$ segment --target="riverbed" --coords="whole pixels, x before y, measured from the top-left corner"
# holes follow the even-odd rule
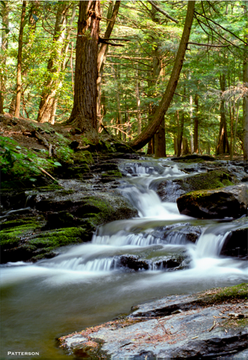
[[[121,315],[130,313],[132,306],[169,295],[178,294],[188,294],[215,287],[239,284],[248,280],[248,263],[236,258],[224,257],[219,255],[226,235],[233,225],[230,221],[206,220],[198,220],[179,214],[175,202],[162,202],[150,185],[154,179],[161,177],[169,179],[185,177],[185,173],[175,163],[167,162],[163,173],[157,172],[155,168],[139,165],[133,165],[133,171],[120,182],[119,190],[138,209],[139,217],[115,222],[105,225],[97,231],[90,243],[62,248],[59,256],[48,260],[42,260],[34,264],[21,262],[1,265],[1,359],[20,358],[45,360],[56,359],[60,360],[74,358],[57,346],[56,339],[60,336],[111,320]],[[181,235],[162,237],[161,229],[165,231],[176,224],[187,224],[201,227],[202,231],[196,243],[189,242]],[[136,271],[124,267],[119,260],[122,255],[146,261],[149,269]],[[161,260],[178,256],[183,258],[182,264],[177,268],[168,269]],[[35,355],[8,355],[8,352],[31,352]]]

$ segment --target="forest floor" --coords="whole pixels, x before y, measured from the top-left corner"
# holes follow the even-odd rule
[[[79,143],[78,145],[78,149],[83,149],[90,146],[85,145],[85,140],[82,135],[74,129],[69,126],[66,126],[62,124],[58,124],[52,125],[48,123],[38,123],[37,121],[25,118],[16,118],[9,114],[4,115],[0,115],[0,136],[6,137],[10,137],[21,145],[29,149],[42,149],[46,150],[53,143],[55,137],[51,135],[56,132],[66,138],[71,142],[75,141]],[[215,159],[222,160],[230,160],[230,154],[217,155]],[[234,154],[233,160],[239,161],[243,159],[242,155],[238,154]],[[167,156],[169,157],[175,156],[172,154]]]

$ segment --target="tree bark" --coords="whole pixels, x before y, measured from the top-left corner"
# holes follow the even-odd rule
[[[75,127],[79,128],[86,138],[93,143],[98,143],[97,118],[97,81],[98,75],[97,64],[98,52],[99,30],[100,17],[101,17],[99,0],[91,0],[87,1],[80,1],[79,6],[78,31],[77,37],[76,52],[75,79],[74,103],[71,115],[67,123]]]
[[[216,153],[218,155],[225,154],[229,153],[229,144],[227,136],[226,116],[225,111],[225,103],[224,99],[221,99],[220,111],[221,121],[220,120],[219,138]],[[223,75],[220,75],[220,83],[221,91],[224,92],[226,88],[226,79],[225,74],[221,74]]]
[[[165,121],[163,120],[160,126],[158,131],[155,135],[155,157],[159,158],[162,157],[166,157],[166,149],[165,132]]]
[[[243,100],[243,148],[244,160],[248,162],[248,92],[245,93]],[[243,66],[243,80],[244,84],[248,89],[248,44],[247,46],[248,40],[248,35],[246,32],[245,37],[245,41],[246,41],[244,57]],[[247,2],[243,1],[245,12],[247,16],[248,9]],[[248,21],[245,23],[248,24]]]
[[[140,103],[141,103],[140,98],[140,82],[138,78],[139,76],[139,72],[137,67],[137,71],[136,76],[137,76],[135,90],[136,97],[137,113],[137,130],[138,136],[141,132],[142,122],[141,114],[141,110]]]
[[[65,2],[58,5],[56,17],[56,21],[54,30],[53,41],[57,43],[56,48],[52,53],[52,55],[48,62],[47,68],[49,73],[48,78],[44,85],[44,89],[41,95],[41,100],[39,106],[37,121],[42,123],[47,122],[52,122],[54,117],[53,110],[54,112],[54,106],[53,106],[59,82],[57,79],[54,79],[54,75],[62,70],[62,64],[63,60],[60,59],[61,55],[65,56],[65,51],[63,55],[62,54],[62,43],[65,37],[66,21],[66,16],[68,8],[68,4]]]
[[[170,79],[162,99],[155,113],[153,120],[137,138],[129,144],[135,149],[141,149],[152,137],[157,131],[172,100],[179,78],[180,74],[183,64],[185,54],[193,20],[195,1],[188,1],[187,9],[187,13],[183,32],[177,54],[173,69],[171,74]]]
[[[198,116],[199,108],[199,98],[197,93],[195,96],[195,106],[196,106],[194,118],[194,153],[198,153],[199,151],[199,145],[198,136],[199,130],[198,132],[199,124],[199,120]]]
[[[4,96],[6,88],[5,83],[4,68],[6,65],[6,55],[4,54],[8,47],[8,35],[7,37],[9,22],[9,9],[8,4],[6,1],[2,7],[1,11],[2,17],[2,23],[3,27],[2,31],[1,46],[2,54],[0,58],[1,58],[1,62],[4,66],[3,65],[0,69],[0,114],[4,114]]]
[[[184,111],[182,111],[181,118],[180,120],[180,114],[179,110],[176,111],[177,123],[177,150],[176,154],[178,157],[182,155],[181,154],[183,150],[183,143],[184,125]]]
[[[15,113],[15,117],[19,117],[20,112],[21,98],[22,76],[21,77],[22,72],[22,57],[23,37],[23,32],[25,24],[26,3],[26,2],[27,1],[23,1],[21,18],[19,34],[18,50],[17,69],[17,87],[16,94]]]
[[[99,50],[98,54],[97,63],[98,72],[97,85],[97,114],[99,125],[98,123],[99,127],[102,123],[101,108],[101,93],[102,75],[107,52],[108,50],[108,44],[102,43]],[[110,2],[107,16],[108,22],[108,24],[104,35],[104,39],[109,39],[113,30],[118,13],[120,5],[120,1],[118,0],[115,3],[114,8],[112,1]]]

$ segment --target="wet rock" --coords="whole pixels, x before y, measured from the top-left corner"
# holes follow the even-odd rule
[[[234,319],[228,315],[233,312],[242,315],[247,295],[247,284],[242,284],[235,287],[211,290],[203,294],[171,296],[145,304],[139,305],[133,309],[132,314],[122,319],[113,321],[63,337],[59,339],[62,347],[75,354],[80,350],[87,348],[89,356],[95,354],[110,357],[114,359],[150,359],[159,358],[163,359],[186,358],[195,358],[214,357],[242,353],[246,351],[248,343],[248,323],[246,319],[239,323],[238,317]],[[227,301],[235,297],[240,301]],[[224,299],[225,303],[221,303]]]
[[[209,155],[203,155],[191,154],[193,155],[188,155],[179,157],[175,157],[171,158],[172,161],[185,162],[194,162],[209,161],[213,161],[217,160],[213,157]]]
[[[164,167],[156,162],[144,160],[145,161],[121,162],[119,166],[120,170],[124,176],[128,175],[128,174],[132,175],[145,174],[163,174],[164,170],[165,170]]]
[[[164,232],[164,234],[163,239],[169,243],[181,244],[185,244],[190,241],[190,242],[195,243],[201,234],[203,229],[199,226],[194,226],[186,224],[182,224],[181,226],[173,226],[171,230],[168,231],[168,230]]]
[[[151,183],[150,187],[156,191],[162,201],[166,201],[175,202],[177,198],[188,192],[197,190],[210,189],[221,187],[223,187],[234,184],[237,181],[235,176],[230,174],[227,169],[220,168],[199,174],[192,175],[178,179],[169,180],[159,179],[156,180]]]
[[[154,261],[143,259],[138,256],[130,255],[121,255],[120,257],[116,259],[116,263],[117,263],[119,267],[127,269],[136,271],[145,270],[166,270],[175,269],[181,266],[182,269],[182,263],[185,257],[181,256],[173,256],[162,257],[161,259]]]
[[[248,259],[248,219],[247,217],[241,219],[236,223],[240,223],[240,225],[235,229],[229,232],[229,233],[226,238],[221,251],[220,255],[236,257],[239,257],[244,259]]]
[[[135,271],[144,270],[148,270],[149,268],[149,264],[148,262],[144,260],[140,260],[138,256],[124,255],[122,255],[118,260],[119,266],[122,267],[130,269]]]
[[[228,217],[237,218],[247,213],[248,197],[247,191],[247,187],[244,183],[239,185],[231,186],[224,188],[212,190],[193,191],[184,195],[177,199],[177,205],[180,213],[190,216],[198,218],[223,218]]]

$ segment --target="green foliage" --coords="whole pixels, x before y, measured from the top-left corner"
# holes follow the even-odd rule
[[[3,178],[7,177],[7,178],[12,176],[16,177],[20,179],[29,178],[34,178],[39,175],[40,175],[41,171],[38,167],[38,163],[39,159],[36,158],[34,154],[30,152],[26,149],[23,149],[23,152],[20,152],[20,147],[17,142],[8,138],[0,137],[0,153],[1,171],[3,175]],[[29,159],[34,160],[31,163]]]
[[[196,2],[196,14],[183,67],[174,97],[165,119],[166,127],[167,153],[174,154],[174,142],[181,125],[176,124],[175,111],[185,114],[184,136],[189,141],[194,131],[193,122],[197,115],[199,122],[199,152],[215,152],[219,132],[220,114],[220,101],[224,97],[228,137],[232,137],[237,154],[242,151],[242,124],[243,110],[241,104],[243,94],[237,95],[237,90],[242,80],[242,72],[245,46],[243,40],[247,33],[247,18],[241,1],[230,2]],[[109,47],[102,76],[102,101],[101,106],[104,125],[110,133],[117,135],[124,140],[129,141],[137,135],[138,127],[138,114],[143,128],[147,125],[155,109],[159,104],[169,79],[182,33],[186,11],[186,2],[159,2],[159,7],[178,20],[177,24],[169,20],[161,13],[155,10],[150,3],[126,1],[121,3],[118,17],[111,37],[129,40],[124,47]],[[55,33],[57,13],[64,1],[47,1],[39,3],[28,2],[22,59],[22,116],[37,119],[41,96],[54,90],[57,101],[56,122],[67,120],[70,115],[73,104],[73,76],[76,42],[77,15],[73,21],[72,13],[75,2],[68,2],[67,22]],[[21,1],[2,1],[1,6],[0,28],[4,29],[2,36],[6,38],[8,44],[1,52],[1,71],[4,81],[4,111],[8,112],[16,90],[16,71],[18,47],[18,34],[22,5]],[[103,13],[100,36],[104,37],[107,24],[106,20],[110,0],[101,3]],[[219,79],[224,73],[226,77],[226,90],[229,94],[221,94]],[[70,154],[63,149],[59,154],[61,161],[70,162]],[[15,159],[6,153],[5,157],[10,165]],[[199,100],[198,110],[194,102],[194,98],[197,93]],[[199,44],[219,45],[219,47],[207,47]],[[231,123],[230,115],[233,111],[235,123]],[[233,139],[235,125],[237,136]],[[4,16],[7,10],[8,22]],[[193,97],[193,106],[189,101]],[[135,93],[138,86],[139,94]]]

